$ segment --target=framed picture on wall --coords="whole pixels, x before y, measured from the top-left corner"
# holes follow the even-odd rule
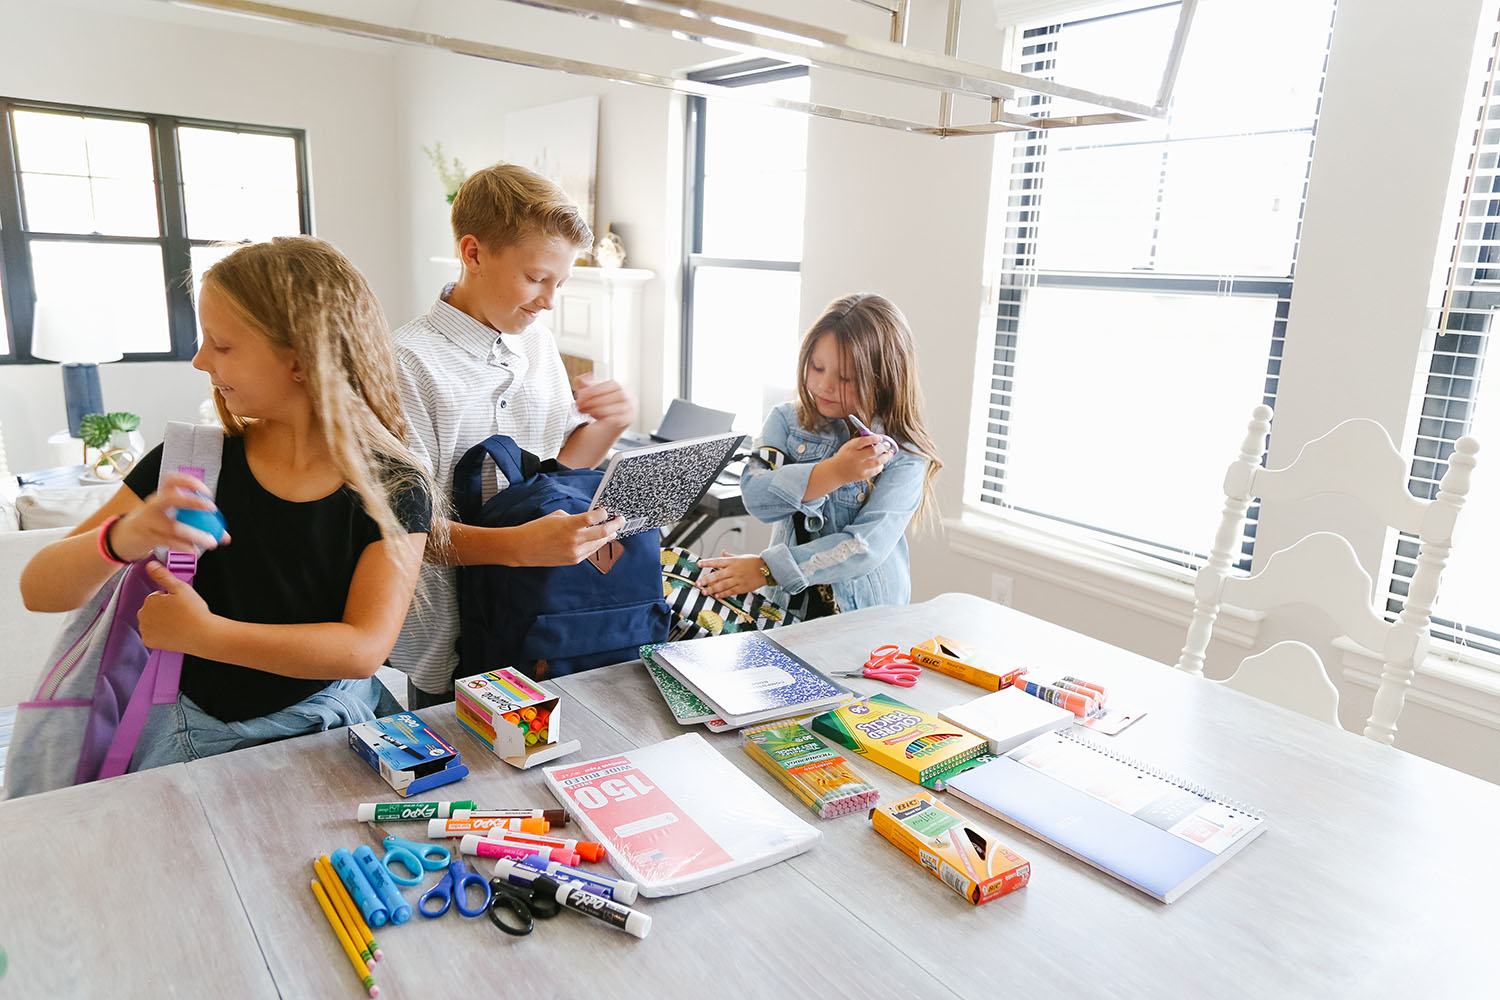
[[[599,97],[590,96],[507,113],[505,117],[504,151],[507,160],[529,168],[560,185],[579,207],[586,222],[598,233],[595,215]]]

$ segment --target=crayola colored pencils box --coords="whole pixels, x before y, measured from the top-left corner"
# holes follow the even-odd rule
[[[911,658],[920,665],[931,668],[987,690],[995,691],[1011,685],[1025,672],[1025,668],[1004,663],[994,654],[944,636],[938,636],[911,647]]]
[[[877,806],[870,813],[874,829],[972,904],[979,905],[1021,888],[1029,882],[1030,863],[998,841],[990,834],[972,825],[928,793],[924,792],[902,800]]]
[[[510,667],[455,680],[455,707],[459,723],[497,756],[514,766],[524,769],[579,749],[579,741],[561,742],[560,695]]]

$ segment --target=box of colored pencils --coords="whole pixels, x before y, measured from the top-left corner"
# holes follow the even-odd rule
[[[879,791],[856,774],[842,755],[831,749],[799,723],[781,722],[743,730],[744,748],[751,757],[763,765],[800,799],[815,815],[825,819],[867,809],[878,801]]]
[[[503,668],[455,680],[455,703],[458,722],[499,758],[523,769],[577,750],[581,746],[577,740],[562,742],[560,696],[516,670]]]
[[[1024,667],[1003,662],[994,654],[965,643],[943,636],[937,636],[911,647],[910,654],[913,660],[921,666],[930,668],[990,691],[995,691],[1011,685],[1026,671]]]
[[[971,824],[925,791],[908,798],[875,807],[870,813],[874,829],[954,891],[976,906],[1026,886],[1030,875],[1030,863],[998,841],[990,834]]]

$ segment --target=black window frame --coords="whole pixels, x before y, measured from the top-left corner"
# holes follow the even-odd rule
[[[196,354],[198,338],[196,318],[191,298],[191,249],[222,244],[220,240],[189,238],[178,139],[179,127],[204,128],[291,138],[295,142],[300,232],[313,234],[306,133],[303,129],[123,110],[0,96],[0,223],[0,276],[3,280],[3,307],[9,333],[9,352],[0,352],[0,365],[54,363],[31,354],[32,325],[35,294],[29,248],[31,240],[123,245],[158,245],[163,252],[170,348],[163,352],[125,352],[122,362],[189,360]],[[21,189],[20,164],[12,114],[19,109],[143,123],[150,129],[159,229],[156,237],[121,236],[34,231],[27,229]]]
[[[681,338],[679,396],[691,400],[691,379],[693,355],[693,317],[696,270],[701,267],[732,268],[763,271],[801,272],[801,262],[755,258],[729,258],[709,256],[703,253],[704,165],[707,136],[708,98],[692,94],[686,99],[685,192],[683,248]],[[809,67],[767,58],[753,58],[687,74],[688,79],[730,88],[758,85],[809,75]]]

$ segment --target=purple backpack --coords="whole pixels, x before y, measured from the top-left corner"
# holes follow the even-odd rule
[[[4,777],[7,799],[126,773],[152,705],[176,702],[183,654],[146,649],[138,631],[138,613],[146,597],[157,590],[142,560],[122,568],[84,605],[70,614],[32,698],[18,705]],[[196,476],[215,492],[222,454],[223,432],[220,427],[173,422],[167,425],[160,477],[179,471]],[[158,550],[156,557],[179,579],[191,584],[196,568],[196,554]]]

